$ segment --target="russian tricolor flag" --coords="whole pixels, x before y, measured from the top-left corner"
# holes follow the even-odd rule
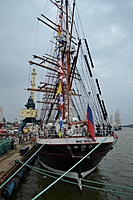
[[[95,136],[94,127],[94,123],[91,109],[89,105],[89,104],[88,102],[87,112],[88,126],[88,131],[92,139],[93,141]]]

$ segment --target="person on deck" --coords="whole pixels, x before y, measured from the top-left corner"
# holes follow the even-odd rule
[[[106,136],[108,136],[109,133],[111,136],[112,131],[112,127],[109,123],[107,126],[106,134],[107,132]]]
[[[96,124],[96,129],[97,133],[96,131],[96,136],[100,136],[101,128],[100,124]]]

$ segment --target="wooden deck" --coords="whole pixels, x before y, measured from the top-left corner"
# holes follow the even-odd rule
[[[22,146],[22,143],[21,145],[17,145],[17,149],[15,150],[10,150],[5,154],[0,157],[0,185],[6,181],[21,165],[22,164],[17,163],[16,160],[20,160],[24,162],[33,154],[36,150],[35,146],[32,146],[29,142],[25,142]],[[20,149],[24,146],[27,145],[29,146],[29,150],[24,156],[20,156]]]

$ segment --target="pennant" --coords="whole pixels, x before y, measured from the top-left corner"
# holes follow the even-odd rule
[[[64,103],[62,94],[61,92],[58,100],[58,102],[60,105],[64,105],[62,104]]]
[[[59,29],[58,32],[59,37],[62,33]]]
[[[57,30],[59,31],[63,31],[61,30],[62,28],[60,24],[59,23],[58,26]]]
[[[58,110],[58,114],[59,120],[60,128],[64,128],[62,117],[62,110],[60,109]]]
[[[94,129],[94,125],[92,113],[91,109],[88,103],[87,112],[88,126],[88,131],[93,141],[95,136]]]
[[[57,59],[60,60],[60,52],[57,56]]]
[[[62,114],[62,110],[59,109],[58,112],[58,116],[61,116]]]
[[[62,19],[62,14],[59,14],[59,18]],[[61,19],[61,21],[62,21],[62,20]]]
[[[60,60],[62,59],[58,60],[58,63],[61,68],[62,66],[62,60]]]
[[[62,43],[63,39],[62,41],[63,37],[61,36],[60,35],[59,42],[61,45]]]
[[[62,93],[61,92],[58,100],[59,106],[59,110],[61,110],[62,112],[63,108],[63,104],[64,104]]]
[[[60,128],[64,128],[63,121],[62,120],[62,116],[60,116]]]
[[[60,94],[62,91],[62,85],[61,81],[60,81],[58,89],[57,94]]]
[[[64,73],[61,67],[59,67],[57,71],[62,74],[64,74]]]

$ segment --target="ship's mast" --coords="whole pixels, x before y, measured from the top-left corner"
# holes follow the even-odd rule
[[[68,100],[67,104],[68,118],[68,122],[70,122],[70,117],[69,119],[70,113],[70,79],[68,79],[68,78],[70,74],[70,47],[69,34],[68,19],[68,0],[65,1],[66,9],[66,26],[67,40],[66,54],[67,62],[66,60],[67,70],[67,99],[68,97],[67,102]]]
[[[32,74],[32,78],[31,87],[27,89],[31,91],[31,97],[34,101],[34,91],[44,92],[46,93],[51,92],[49,93],[55,94],[56,93],[58,98],[62,97],[63,99],[63,106],[60,106],[60,102],[59,105],[59,111],[60,109],[62,114],[59,116],[63,119],[67,118],[68,122],[72,121],[71,120],[69,116],[71,115],[71,111],[70,107],[71,103],[70,96],[71,98],[71,87],[74,76],[74,72],[75,70],[73,70],[73,74],[72,75],[71,68],[71,63],[70,59],[71,49],[70,51],[71,46],[73,29],[74,21],[75,1],[76,0],[73,0],[73,9],[72,13],[71,24],[69,21],[69,14],[68,4],[68,0],[61,0],[59,6],[58,2],[55,3],[52,1],[57,7],[59,10],[59,20],[58,24],[56,24],[49,19],[43,15],[41,16],[44,18],[52,24],[53,25],[49,25],[44,21],[38,18],[39,22],[40,21],[51,28],[58,33],[57,34],[56,40],[59,42],[57,43],[52,42],[57,46],[55,50],[57,54],[57,57],[47,55],[43,57],[38,56],[34,55],[34,58],[37,58],[45,62],[45,61],[52,65],[53,67],[46,66],[45,64],[30,61],[31,66],[32,65],[34,64],[38,66],[52,71],[56,79],[57,78],[58,79],[55,90],[54,91],[53,87],[49,88],[41,87],[36,89],[34,88],[35,84],[35,77],[36,73],[35,70]],[[49,113],[46,121],[48,121],[50,117],[53,104],[51,104],[50,112]],[[65,20],[63,22],[63,18],[64,16]],[[74,68],[75,69],[76,64],[75,63]],[[61,90],[59,90],[60,88],[60,84],[61,86]],[[58,72],[57,77],[56,76],[56,72],[57,74]],[[70,27],[69,28],[69,23],[70,23]],[[54,100],[55,96],[53,96]],[[51,26],[54,25],[55,27]]]

